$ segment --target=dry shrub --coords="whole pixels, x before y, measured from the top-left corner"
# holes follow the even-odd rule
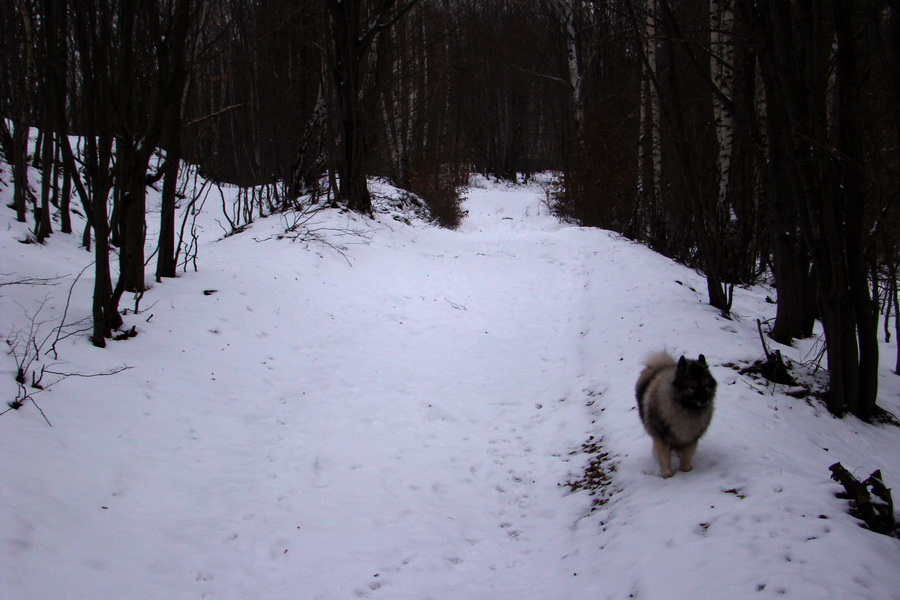
[[[584,226],[598,227],[624,233],[632,217],[634,211],[637,152],[632,153],[622,150],[631,147],[624,138],[627,131],[623,124],[607,123],[597,120],[585,129],[582,145],[574,145],[568,166],[558,188],[550,193],[551,208],[558,217]]]
[[[465,183],[467,179],[465,171],[460,165],[440,161],[432,157],[424,156],[414,161],[409,178],[409,190],[423,199],[427,205],[433,219],[439,226],[455,230],[460,224],[465,214],[461,207],[461,200],[460,189]]]

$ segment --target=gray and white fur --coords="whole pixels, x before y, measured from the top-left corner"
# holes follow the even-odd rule
[[[671,454],[673,450],[679,455],[681,471],[687,472],[692,469],[691,461],[696,451],[699,440],[710,424],[713,412],[713,402],[717,385],[708,368],[705,357],[701,354],[696,361],[681,356],[678,362],[666,352],[651,355],[645,362],[645,367],[638,378],[635,389],[639,414],[644,427],[653,440],[653,453],[660,467],[662,476],[667,478],[673,475]]]

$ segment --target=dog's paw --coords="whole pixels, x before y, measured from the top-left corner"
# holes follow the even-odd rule
[[[666,479],[670,478],[674,475],[674,471],[670,469],[666,469],[661,472],[661,476]]]
[[[693,469],[692,465],[689,464],[685,465],[681,465],[679,469],[683,472],[689,472],[693,470]]]

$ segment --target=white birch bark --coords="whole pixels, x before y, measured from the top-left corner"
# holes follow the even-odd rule
[[[584,119],[583,81],[579,61],[579,54],[577,40],[577,32],[575,20],[576,0],[553,0],[552,4],[561,19],[565,41],[568,77],[572,95],[576,135],[580,140]]]
[[[710,65],[712,81],[726,98],[733,98],[733,46],[732,41],[734,26],[734,14],[731,0],[710,0]],[[734,121],[732,115],[719,95],[714,93],[713,98],[714,120],[718,144],[718,206],[723,210],[728,204],[728,200],[733,150],[733,131]]]
[[[386,144],[390,156],[391,164],[396,168],[400,165],[401,147],[400,149],[401,141],[397,126],[398,105],[394,86],[389,86],[379,100],[382,113],[382,121],[384,125],[385,137]],[[396,79],[398,71],[398,63],[392,64],[392,75]]]
[[[418,111],[414,123],[421,119],[427,121],[423,119],[425,108],[428,104],[427,100],[430,95],[431,83],[429,58],[430,54],[425,50],[428,46],[428,35],[424,13],[418,10],[418,24],[415,28],[418,38],[416,56],[416,67],[413,72],[414,80],[419,80],[420,86],[411,86],[411,98]],[[410,134],[414,139],[416,128],[411,127]],[[422,136],[425,137],[425,131]]]
[[[647,120],[646,99],[646,79],[642,76],[640,91],[639,114],[638,162],[637,169],[637,195],[638,199],[643,198],[645,191],[644,173],[646,160],[645,151],[645,133],[646,129],[645,124]]]
[[[403,157],[405,153],[405,136],[402,131],[403,127],[402,116],[403,111],[401,95],[403,90],[396,83],[402,81],[403,63],[403,51],[397,53],[391,65],[391,78],[396,85],[387,86],[380,98],[382,114],[382,121],[384,125],[386,143],[390,157],[391,164],[394,170],[401,180],[405,177],[403,166]],[[399,46],[399,27],[395,27],[388,32],[394,47]]]
[[[659,94],[655,82],[657,74],[656,0],[647,0],[646,21],[644,25],[643,48],[646,60],[642,68],[642,74],[640,108],[640,138],[638,157],[638,172],[637,191],[641,202],[646,202],[644,213],[649,221],[643,224],[647,229],[643,233],[652,235],[653,224],[660,218],[661,202],[659,197],[662,177],[662,159],[660,129],[660,120],[661,116]],[[649,182],[645,181],[644,175],[649,165],[651,177]],[[649,164],[647,164],[649,150]]]
[[[393,168],[401,183],[405,183],[410,174],[411,162],[417,143],[417,133],[422,116],[421,98],[427,97],[427,93],[421,93],[420,85],[427,91],[427,59],[419,49],[423,47],[425,42],[424,20],[420,20],[423,29],[418,28],[413,15],[408,19],[395,25],[390,32],[392,47],[396,50],[391,65],[391,76],[393,84],[384,91],[379,100],[385,134],[385,139]],[[419,139],[420,145],[425,140]]]

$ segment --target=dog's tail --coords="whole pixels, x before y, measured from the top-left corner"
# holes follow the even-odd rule
[[[677,361],[666,351],[661,351],[652,353],[645,358],[644,362],[645,368],[655,372],[669,367],[677,365]]]
[[[660,351],[651,354],[646,357],[644,361],[645,367],[638,378],[635,389],[635,393],[638,404],[639,411],[643,413],[643,408],[641,400],[650,383],[659,372],[665,369],[676,366],[677,362],[671,355],[664,351]]]

